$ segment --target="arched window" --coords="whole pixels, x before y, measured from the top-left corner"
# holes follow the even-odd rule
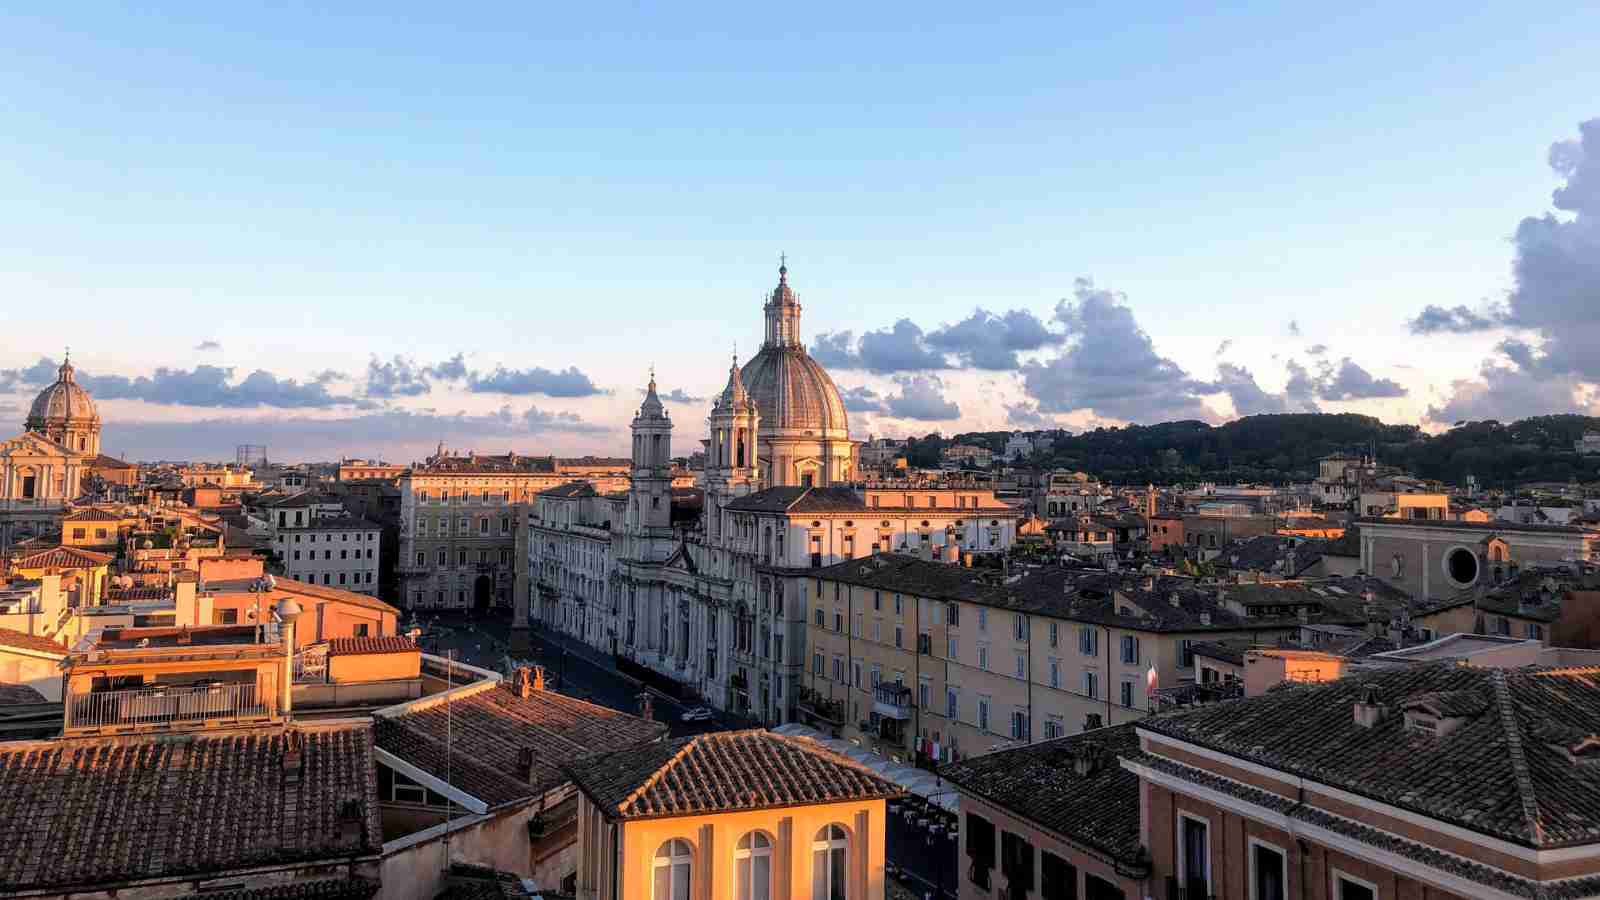
[[[771,893],[771,871],[772,843],[765,833],[753,831],[744,835],[737,843],[734,855],[736,896],[737,900],[769,900]]]
[[[847,877],[848,836],[844,828],[836,824],[830,824],[819,831],[813,844],[812,900],[847,900]]]
[[[666,841],[657,851],[653,861],[653,900],[689,900],[690,892],[692,861],[692,849],[689,843],[680,839]]]

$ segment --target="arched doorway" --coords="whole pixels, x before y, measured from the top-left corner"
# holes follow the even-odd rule
[[[487,575],[481,575],[474,581],[474,609],[481,614],[489,610],[493,592],[493,582],[491,577]]]

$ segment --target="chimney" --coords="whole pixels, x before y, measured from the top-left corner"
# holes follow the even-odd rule
[[[1174,608],[1181,608],[1181,598],[1178,592],[1171,592],[1168,598],[1170,606]]]
[[[341,805],[338,817],[341,842],[345,844],[363,844],[364,834],[362,804],[359,800],[352,798],[344,800]]]
[[[512,773],[514,777],[526,782],[531,782],[534,759],[534,748],[527,746],[518,748],[517,766],[516,771]]]
[[[1099,767],[1101,754],[1099,746],[1091,742],[1086,742],[1078,745],[1073,752],[1073,770],[1078,777],[1086,777],[1094,773]]]
[[[1210,612],[1204,611],[1199,614],[1200,625],[1205,626],[1210,626],[1212,622],[1212,617]]]
[[[648,691],[642,691],[638,696],[640,703],[640,717],[648,721],[654,721],[653,710],[653,695]]]
[[[290,716],[292,701],[292,693],[296,639],[296,622],[303,612],[302,608],[293,598],[285,597],[276,603],[275,610],[281,623],[280,638],[283,645],[285,667],[282,676],[282,692],[280,714],[286,719]]]
[[[533,665],[532,686],[532,690],[541,692],[546,690],[545,679],[545,671],[542,665]]]
[[[299,783],[303,769],[303,738],[299,730],[290,730],[286,732],[285,747],[280,761],[285,785],[295,785]]]
[[[1383,717],[1384,708],[1380,702],[1376,688],[1369,686],[1363,690],[1361,697],[1353,705],[1354,722],[1359,727],[1370,729],[1377,725]]]

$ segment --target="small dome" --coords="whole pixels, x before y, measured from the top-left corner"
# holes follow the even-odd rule
[[[96,407],[86,391],[75,382],[75,370],[69,361],[63,363],[58,370],[58,380],[41,391],[33,402],[25,424],[27,429],[40,431],[78,425],[99,427],[100,419]]]

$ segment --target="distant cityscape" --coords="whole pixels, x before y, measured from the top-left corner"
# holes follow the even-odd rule
[[[1104,442],[1161,440],[1161,427],[1073,436],[1054,430],[855,440],[840,391],[801,341],[800,308],[784,267],[761,305],[766,337],[755,357],[733,364],[703,426],[681,435],[652,376],[631,425],[628,456],[603,458],[437,449],[422,461],[275,464],[266,445],[241,446],[233,462],[134,463],[103,455],[97,404],[65,360],[0,453],[0,819],[18,824],[0,849],[0,895],[132,892],[150,896],[735,898],[929,896],[984,898],[1584,897],[1600,892],[1600,692],[1600,480],[1425,478],[1397,463],[1425,439],[1383,433],[1327,451],[1325,433],[1288,453],[1279,434],[1198,468],[1175,445],[1122,465],[1150,479],[1120,483],[1055,462],[1106,453]],[[1533,451],[1592,476],[1600,437],[1576,419],[1535,423],[1561,443]],[[1227,484],[1202,475],[1263,466],[1308,477]],[[1371,420],[1332,416],[1331,428],[1368,434]]]

